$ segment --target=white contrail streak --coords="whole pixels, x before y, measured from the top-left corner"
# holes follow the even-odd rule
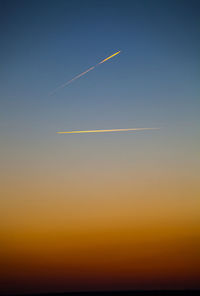
[[[54,93],[58,90],[65,87],[74,81],[87,73],[95,68],[95,66],[91,67],[82,73],[76,76],[70,80],[61,85],[51,92],[50,91],[50,95]]]
[[[106,58],[97,64],[91,67],[85,71],[79,74],[70,80],[61,85],[49,93],[49,95],[50,95],[54,93],[60,89],[65,87],[70,84],[74,81],[86,74],[90,71],[94,69],[99,65],[103,63],[117,55],[122,51],[119,51],[110,56]]]
[[[56,133],[60,134],[73,134],[90,133],[99,133],[114,132],[118,132],[131,131],[135,131],[152,130],[158,130],[161,128],[128,128],[126,129],[115,129],[99,130],[93,130],[77,131],[73,131],[59,132]]]

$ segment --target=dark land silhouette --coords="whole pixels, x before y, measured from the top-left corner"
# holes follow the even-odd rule
[[[179,296],[186,296],[193,295],[195,296],[200,295],[200,290],[154,290],[148,291],[137,290],[133,291],[93,291],[73,292],[52,293],[47,293],[27,294],[17,294],[15,295],[13,294],[9,296],[96,296],[94,295],[101,296],[123,296],[121,295],[128,296],[174,296],[172,295]]]

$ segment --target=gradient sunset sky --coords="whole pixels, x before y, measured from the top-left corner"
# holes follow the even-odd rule
[[[0,1],[0,201],[0,294],[66,291],[134,289],[200,289],[200,89],[200,1],[188,0],[151,0],[115,1],[111,0],[71,1],[5,1]],[[121,129],[130,128],[161,128],[157,130],[131,131],[115,133],[74,134],[60,135],[58,131]],[[119,50],[120,54],[105,62],[67,86],[50,95],[51,91]]]

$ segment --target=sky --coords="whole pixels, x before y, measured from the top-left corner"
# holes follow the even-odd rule
[[[200,136],[200,82],[200,2],[192,0],[152,0],[116,1],[110,0],[10,1],[0,1],[0,165],[0,249],[0,294],[52,292],[95,290],[150,289],[200,289],[200,218],[199,213],[200,199],[200,158],[199,154]],[[64,131],[127,129],[132,128],[160,128],[156,130],[127,131],[113,133],[57,134]],[[57,88],[119,50],[120,53],[65,87]]]

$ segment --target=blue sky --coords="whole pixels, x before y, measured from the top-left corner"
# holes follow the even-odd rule
[[[21,121],[33,127],[35,118],[47,129],[57,130],[61,129],[125,127],[170,124],[170,122],[185,122],[198,119],[199,98],[199,34],[198,1],[150,1],[125,1],[122,6],[120,1],[83,1],[59,1],[56,6],[54,1],[14,2],[1,1],[1,18],[3,34],[1,34],[2,49],[0,58],[3,66],[1,70],[2,83],[1,92],[2,120],[4,124],[17,126]],[[104,64],[69,86],[61,90],[52,97],[48,97],[48,92],[118,50],[122,50],[121,54]],[[33,121],[28,123],[32,117]]]

